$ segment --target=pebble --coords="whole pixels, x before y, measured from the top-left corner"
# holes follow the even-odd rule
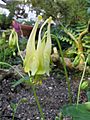
[[[36,117],[36,120],[40,120],[40,117]]]
[[[11,108],[10,105],[7,106],[8,110],[12,109]]]
[[[47,87],[51,90],[54,88],[52,87]]]

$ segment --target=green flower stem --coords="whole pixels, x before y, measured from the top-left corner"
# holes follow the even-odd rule
[[[34,94],[35,100],[37,104],[41,117],[41,120],[45,120],[44,114],[42,110],[41,106],[39,102],[38,97],[36,93],[35,86],[32,82],[33,82],[32,77],[31,77],[29,72],[28,71],[28,75],[30,79],[30,85],[32,86],[32,90]],[[34,76],[34,78],[35,78],[35,77]]]
[[[88,56],[85,62],[85,64],[82,75],[79,85],[78,89],[77,102],[77,106],[79,102],[80,91],[80,87],[82,83],[84,77],[87,64],[88,58]]]
[[[32,84],[32,88],[36,102],[41,116],[41,120],[45,120],[44,114],[40,105],[37,94],[36,93],[35,86],[33,85]]]
[[[15,113],[13,111],[12,120],[14,120],[15,116]]]
[[[20,56],[22,60],[23,61],[24,61],[23,56],[22,57],[19,45],[17,40],[17,48]]]
[[[16,73],[17,73],[23,78],[25,77],[16,69],[11,65],[5,62],[0,62],[1,65],[5,65],[10,67],[16,71]]]
[[[70,85],[70,81],[68,75],[65,62],[64,59],[62,50],[60,42],[58,38],[56,38],[58,37],[52,34],[52,36],[56,41],[58,45],[60,51],[61,57],[63,62],[62,62],[64,69],[66,80],[68,88],[69,98],[70,105],[72,102],[72,97]]]

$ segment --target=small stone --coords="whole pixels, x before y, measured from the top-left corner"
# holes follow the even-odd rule
[[[51,90],[54,88],[51,87],[47,87]]]
[[[41,117],[36,117],[37,120],[41,119],[39,118]]]
[[[11,88],[11,91],[14,92],[14,88]]]
[[[8,110],[12,109],[11,108],[10,105],[7,106]]]

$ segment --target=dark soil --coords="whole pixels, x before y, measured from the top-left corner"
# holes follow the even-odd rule
[[[0,111],[1,116],[0,120],[12,120],[12,114],[13,112],[10,106],[11,103],[17,103],[20,99],[25,98],[27,98],[28,101],[25,103],[20,104],[17,109],[17,111],[15,115],[15,120],[40,120],[40,116],[33,94],[31,87],[27,86],[29,85],[22,84],[18,85],[14,90],[11,86],[11,82],[15,80],[16,79],[13,75],[13,77],[8,77],[2,80],[2,81],[0,84]],[[37,86],[37,94],[41,105],[43,109],[44,115],[45,113],[46,120],[55,120],[55,116],[58,116],[60,111],[60,110],[64,104],[68,104],[69,102],[68,96],[68,92],[67,85],[65,80],[65,76],[62,70],[61,72],[60,69],[53,69],[53,71],[50,75],[50,76],[45,78],[43,81],[42,85]],[[73,76],[74,72],[71,72],[69,76],[69,78],[71,82],[71,86],[73,97],[73,102],[77,101],[76,100],[77,90],[80,77],[74,75]]]

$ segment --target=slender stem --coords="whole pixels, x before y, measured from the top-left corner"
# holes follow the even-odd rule
[[[81,79],[79,85],[78,89],[77,102],[77,106],[79,102],[80,91],[80,87],[82,83],[84,77],[87,64],[88,58],[89,57],[87,57],[83,71]]]
[[[15,113],[13,111],[12,120],[14,120],[15,116]]]
[[[32,84],[32,88],[36,102],[41,116],[41,120],[45,120],[44,114],[40,105],[37,94],[36,93],[35,86],[33,85]]]
[[[17,40],[17,48],[20,56],[22,60],[23,61],[24,61],[23,56],[22,57],[19,45]]]
[[[28,75],[30,79],[30,83],[32,86],[32,90],[34,94],[35,100],[37,104],[41,117],[41,120],[45,120],[44,114],[42,110],[41,106],[39,102],[38,97],[36,93],[35,87],[33,83],[32,84],[33,81],[31,77],[29,72],[28,71]]]
[[[1,65],[6,65],[10,67],[16,71],[23,79],[25,77],[16,69],[11,65],[5,62],[0,62]]]
[[[5,60],[5,47],[3,53],[4,53],[3,60],[4,62]]]
[[[64,114],[60,113],[60,120],[63,120],[63,115]]]
[[[56,36],[52,34],[52,36],[56,41],[58,45],[60,51],[61,57],[63,62],[62,62],[64,69],[66,80],[68,88],[69,98],[70,105],[72,102],[72,97],[70,85],[70,81],[68,75],[65,62],[64,59],[62,50],[60,42],[57,37],[58,36]]]

